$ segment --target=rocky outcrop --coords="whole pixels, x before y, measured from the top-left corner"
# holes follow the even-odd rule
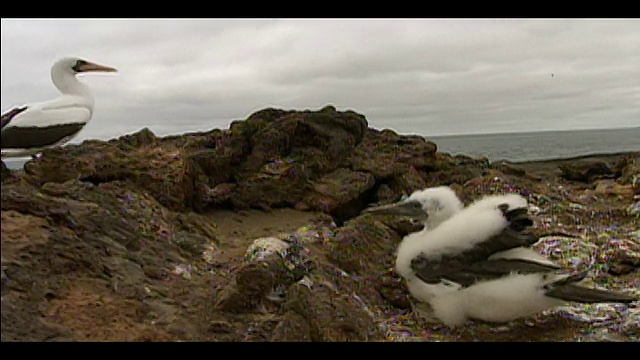
[[[579,181],[587,183],[599,178],[612,176],[613,172],[607,164],[603,162],[595,162],[577,165],[571,164],[565,164],[560,167],[562,171],[562,175],[566,180]]]
[[[640,194],[640,153],[632,153],[622,159],[615,168],[616,172],[620,175],[619,179],[619,183],[626,185],[631,185],[634,190],[635,194]]]
[[[486,324],[455,330],[415,322],[406,287],[393,271],[395,250],[402,237],[422,227],[409,221],[388,216],[361,215],[361,210],[373,204],[388,203],[425,186],[450,185],[466,203],[486,193],[519,192],[528,197],[536,212],[536,233],[559,232],[588,237],[579,244],[588,250],[600,243],[605,249],[594,254],[595,276],[605,277],[620,286],[636,281],[638,268],[635,193],[638,154],[632,154],[615,164],[605,163],[610,173],[600,173],[575,162],[576,174],[558,178],[552,173],[531,173],[531,164],[490,165],[487,160],[439,153],[435,144],[417,136],[402,136],[391,131],[371,129],[363,115],[329,106],[318,111],[262,110],[231,124],[231,128],[160,138],[147,129],[109,141],[93,141],[46,150],[19,172],[2,168],[2,341],[78,340],[83,341],[333,341],[539,339],[582,340],[593,327],[591,322],[562,322],[551,326],[535,317],[529,320],[539,325],[509,324],[503,333]],[[294,209],[290,214],[303,214],[313,219],[285,232],[274,230],[275,218],[256,225],[248,214],[272,214],[280,208]],[[539,249],[555,256],[572,247],[554,248],[557,239],[548,240]],[[259,227],[265,238],[248,237],[249,227]],[[232,219],[219,215],[232,210]]]
[[[11,171],[9,170],[4,162],[1,162],[0,177],[1,182],[3,182],[8,178],[11,176]]]
[[[25,173],[30,176],[28,180],[38,185],[49,183],[63,183],[70,180],[78,180],[95,184],[109,183],[115,181],[125,181],[148,192],[164,205],[173,210],[182,211],[192,208],[196,196],[194,184],[201,175],[186,150],[170,146],[157,146],[156,140],[150,141],[151,133],[147,130],[143,130],[139,133],[110,142],[92,141],[82,145],[70,145],[63,148],[46,149],[39,159],[25,163]],[[139,137],[151,142],[135,140]]]
[[[330,106],[317,111],[290,111],[267,109],[256,112],[243,121],[234,121],[229,129],[159,138],[147,129],[106,142],[92,141],[44,151],[41,157],[26,164],[25,169],[34,184],[61,183],[73,179],[97,184],[115,181],[125,181],[150,194],[164,206],[175,211],[205,211],[210,208],[223,207],[238,209],[284,207],[306,208],[333,213],[340,222],[354,216],[371,200],[391,200],[425,186],[427,175],[448,161],[436,161],[436,145],[417,136],[401,136],[389,130],[379,131],[368,128],[365,117],[352,111],[341,112]]]

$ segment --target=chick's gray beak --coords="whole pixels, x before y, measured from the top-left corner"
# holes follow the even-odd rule
[[[423,221],[428,218],[428,214],[422,209],[422,205],[416,201],[401,201],[396,203],[374,207],[368,208],[363,211],[363,213],[376,214],[389,215],[402,216],[411,218],[417,220]]]

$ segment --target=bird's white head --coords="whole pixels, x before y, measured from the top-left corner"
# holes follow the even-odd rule
[[[76,95],[80,95],[91,99],[90,91],[86,86],[76,79],[76,75],[80,73],[91,72],[116,72],[116,69],[108,66],[96,64],[80,58],[74,57],[66,57],[57,61],[51,68],[51,77],[54,84],[63,94]]]
[[[408,197],[394,204],[380,206],[366,209],[365,213],[382,214],[390,214],[409,217],[422,222],[428,229],[432,229],[464,208],[464,204],[460,200],[452,189],[447,186],[439,186],[415,191]]]

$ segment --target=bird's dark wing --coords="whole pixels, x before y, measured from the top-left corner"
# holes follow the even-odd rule
[[[591,288],[579,285],[579,282],[585,278],[588,272],[584,271],[572,275],[549,284],[545,285],[545,295],[551,297],[567,301],[571,301],[585,303],[614,302],[621,303],[629,303],[639,301],[639,297],[629,293],[622,293],[614,291]]]
[[[6,125],[8,125],[13,118],[27,109],[27,105],[22,107],[15,107],[1,115],[0,119],[0,123],[1,125],[0,129],[4,129]]]
[[[469,286],[479,281],[496,279],[512,273],[526,274],[550,272],[559,269],[557,265],[539,263],[530,260],[516,259],[499,259],[495,260],[484,260],[471,263],[463,263],[459,261],[440,262],[430,264],[425,261],[418,260],[412,263],[414,271],[419,279],[427,283],[433,284],[438,283],[443,280],[451,281],[459,284],[464,287]]]
[[[478,243],[472,248],[453,256],[459,258],[461,262],[468,264],[484,260],[495,253],[519,247],[528,247],[537,242],[538,238],[531,233],[529,229],[534,223],[530,218],[526,208],[519,208],[508,210],[508,205],[500,205],[499,208],[507,221],[507,225],[501,232]]]
[[[55,144],[73,136],[81,130],[87,124],[81,123],[72,123],[43,127],[38,127],[34,126],[28,127],[17,127],[11,126],[4,129],[1,134],[1,147],[4,149],[11,149],[15,148],[22,149],[39,148],[49,146]]]
[[[426,256],[419,256],[412,260],[412,267],[422,269],[417,274],[424,281],[430,283],[438,283],[444,275],[455,273],[467,268],[470,264],[481,263],[486,260],[492,255],[498,252],[520,247],[528,247],[538,241],[537,237],[530,233],[528,225],[531,220],[523,215],[522,211],[519,210],[513,214],[515,218],[504,230],[495,236],[491,237],[471,248],[459,253],[444,255],[437,259],[431,259]]]
[[[479,243],[475,246],[460,253],[444,255],[436,259],[432,259],[427,256],[419,256],[412,260],[412,267],[417,276],[422,280],[428,283],[439,283],[442,279],[446,279],[457,282],[463,285],[472,283],[479,279],[487,279],[496,278],[515,271],[533,272],[542,271],[549,271],[558,268],[552,265],[544,265],[530,261],[514,259],[487,260],[495,253],[519,247],[528,247],[537,242],[538,238],[530,232],[529,227],[534,223],[529,217],[527,208],[508,209],[508,204],[498,206],[507,221],[507,226],[498,234]]]
[[[459,274],[454,273],[443,278],[453,281],[459,282],[464,286],[468,286],[480,280],[489,280],[502,277],[512,273],[525,274],[544,273],[553,271],[557,271],[561,267],[554,264],[540,263],[531,260],[519,259],[498,259],[494,260],[488,260],[476,262],[469,265]]]

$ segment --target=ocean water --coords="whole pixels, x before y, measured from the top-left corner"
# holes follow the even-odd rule
[[[599,154],[610,154],[633,151],[640,151],[640,127],[633,128],[592,130],[552,131],[536,132],[465,135],[425,137],[436,144],[439,151],[455,154],[461,154],[474,157],[483,156],[492,161],[505,160],[516,162],[535,160],[543,160]]]
[[[466,135],[430,136],[424,135],[427,139],[437,144],[439,151],[445,152],[456,155],[460,154],[475,157],[483,156],[492,161],[505,160],[516,162],[535,160],[543,160],[595,154],[609,154],[632,151],[640,151],[640,126],[635,128],[592,130],[555,131]],[[21,168],[27,159],[6,159],[5,162],[8,167],[14,169]]]

